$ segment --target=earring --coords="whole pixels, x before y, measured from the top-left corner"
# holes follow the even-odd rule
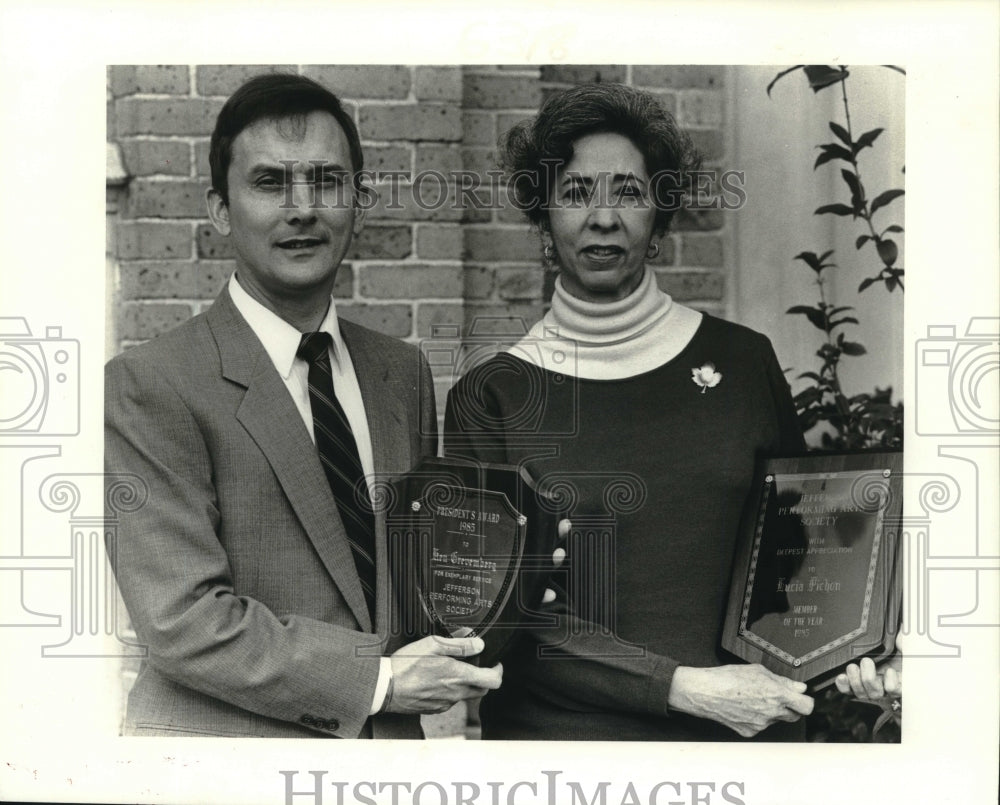
[[[658,256],[660,249],[658,243],[652,242],[647,249],[647,259],[654,259]]]
[[[555,258],[555,252],[553,244],[546,244],[543,248],[543,255],[546,261],[550,263],[554,262]]]

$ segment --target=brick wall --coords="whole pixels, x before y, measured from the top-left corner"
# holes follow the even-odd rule
[[[298,72],[322,82],[344,99],[361,132],[367,168],[379,171],[485,171],[493,167],[497,135],[533,112],[550,92],[579,82],[597,80],[629,83],[655,92],[693,135],[711,167],[725,167],[726,68],[709,66],[351,66],[275,65],[208,66],[164,65],[108,67],[108,141],[117,144],[130,180],[112,222],[109,244],[117,269],[112,325],[117,349],[153,337],[207,307],[234,268],[228,243],[213,230],[204,213],[204,193],[209,183],[208,144],[214,120],[226,97],[251,75],[276,70]],[[534,322],[542,313],[554,279],[542,270],[538,240],[515,209],[421,208],[404,185],[398,209],[388,209],[384,199],[369,213],[367,225],[340,271],[335,291],[342,316],[412,342],[430,336],[434,325],[466,327],[477,316],[509,318],[513,327]],[[703,309],[725,313],[731,259],[726,215],[711,210],[679,215],[654,264],[661,286],[677,299]],[[425,197],[435,197],[436,187],[424,187]],[[451,380],[441,376],[442,393]]]

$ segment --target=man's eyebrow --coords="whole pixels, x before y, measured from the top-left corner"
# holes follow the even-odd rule
[[[250,173],[284,173],[289,169],[301,165],[306,166],[306,169],[314,172],[317,170],[341,173],[347,173],[348,169],[338,163],[319,161],[314,162],[310,161],[290,161],[291,164],[279,162],[275,163],[260,163],[253,165],[250,169]]]
[[[317,169],[324,171],[343,173],[349,173],[348,168],[337,163],[323,162],[307,162],[306,164],[312,166],[314,170]]]

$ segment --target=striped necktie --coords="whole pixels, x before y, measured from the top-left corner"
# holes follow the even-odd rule
[[[326,332],[303,333],[297,355],[309,363],[308,387],[318,454],[346,531],[373,624],[375,620],[375,528],[373,511],[356,441],[345,413],[335,395],[329,353],[332,337]]]

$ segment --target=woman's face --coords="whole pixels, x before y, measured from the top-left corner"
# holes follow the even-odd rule
[[[554,246],[564,289],[573,296],[591,302],[609,302],[622,299],[636,289],[642,280],[647,250],[652,237],[656,210],[650,199],[649,179],[642,154],[628,137],[616,133],[593,133],[574,141],[574,157],[557,172],[551,195],[546,240]]]

